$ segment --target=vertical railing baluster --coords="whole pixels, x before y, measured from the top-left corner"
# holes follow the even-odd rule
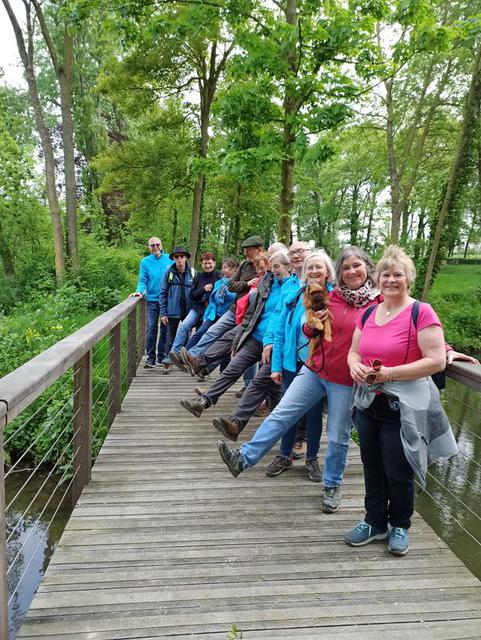
[[[135,307],[128,315],[127,320],[127,389],[129,388],[132,381],[135,376],[137,364],[136,360],[137,354],[137,320],[136,315],[137,311]]]
[[[6,421],[6,416],[0,423],[0,640],[8,640],[9,636],[8,609],[7,563],[6,530],[6,516],[4,466],[3,431]]]
[[[137,358],[137,365],[139,365],[145,352],[146,342],[146,302],[144,298],[142,298],[138,306],[139,308],[139,352]]]
[[[120,321],[110,332],[110,336],[109,383],[109,428],[121,408],[122,396],[122,324]]]
[[[91,475],[92,455],[92,351],[90,350],[74,364],[74,418],[73,425],[74,431],[73,446],[74,456],[73,460],[75,477],[73,483],[73,502],[76,503],[82,491],[83,487],[89,483]]]

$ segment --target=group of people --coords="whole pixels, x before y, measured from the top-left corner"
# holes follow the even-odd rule
[[[142,261],[136,295],[146,295],[148,304],[147,367],[156,361],[155,344],[157,321],[151,326],[155,311],[168,329],[164,353],[157,348],[157,362],[175,366],[202,379],[219,365],[221,373],[209,388],[195,387],[195,396],[180,403],[197,418],[243,376],[244,390],[232,414],[213,419],[213,426],[225,437],[217,444],[221,458],[234,477],[257,464],[280,439],[280,450],[265,470],[272,478],[289,469],[299,454],[299,433],[306,441],[305,467],[309,480],[323,483],[321,510],[327,514],[339,510],[352,425],[358,430],[365,482],[365,518],[344,535],[346,543],[356,547],[387,538],[390,553],[404,556],[409,550],[409,531],[414,505],[414,477],[424,486],[427,466],[437,458],[453,456],[458,450],[432,376],[456,359],[478,362],[445,344],[441,323],[431,305],[414,300],[409,293],[415,277],[414,263],[399,246],[388,247],[376,267],[364,250],[354,246],[343,247],[335,264],[323,249],[312,249],[307,242],[296,241],[288,248],[277,242],[264,251],[262,239],[253,235],[243,242],[245,260],[238,264],[232,259],[224,260],[221,274],[215,273],[215,257],[210,253],[201,254],[202,271],[195,274],[188,264],[189,252],[176,246],[160,280],[158,300],[149,300],[149,278],[144,276],[153,263],[161,271],[162,250],[157,237],[149,240],[150,255]],[[265,402],[269,407],[268,414],[251,439],[235,449],[225,441],[237,442],[248,421]],[[318,460],[323,414],[327,412],[327,447],[321,472]],[[189,340],[192,327],[198,328]]]

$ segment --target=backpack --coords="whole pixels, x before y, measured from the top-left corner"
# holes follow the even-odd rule
[[[445,389],[446,385],[446,377],[444,371],[440,371],[442,372],[437,372],[431,375],[434,383],[439,390]],[[420,302],[417,300],[414,301],[411,311],[411,317],[414,327],[417,328],[417,323],[419,314],[420,306]],[[377,307],[377,305],[370,305],[364,312],[362,316],[361,323],[362,327],[364,327],[365,323],[372,313]],[[404,363],[406,363],[408,352],[407,350]],[[408,350],[409,348],[410,334],[408,337]]]

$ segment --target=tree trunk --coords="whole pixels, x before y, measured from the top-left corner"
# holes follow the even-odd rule
[[[371,196],[371,200],[370,205],[368,222],[365,242],[364,245],[365,250],[369,250],[370,240],[371,242],[372,224],[373,220],[376,201],[376,191],[373,189]]]
[[[358,204],[359,194],[359,185],[354,185],[352,193],[352,200],[350,218],[350,245],[357,245],[358,240],[359,222]]]
[[[172,232],[171,249],[173,249],[176,245],[177,232],[178,224],[178,212],[176,206],[174,206],[172,210]]]
[[[64,242],[59,203],[56,187],[55,162],[53,148],[50,136],[50,132],[45,122],[42,108],[39,97],[33,62],[34,44],[33,29],[29,5],[26,6],[26,21],[28,50],[25,44],[24,37],[16,17],[8,0],[2,0],[13,28],[28,87],[29,99],[33,111],[36,128],[40,138],[43,154],[46,183],[47,199],[51,218],[54,250],[55,270],[57,282],[61,282],[65,274]]]
[[[427,223],[426,216],[426,211],[422,210],[419,215],[418,227],[415,241],[414,254],[414,260],[416,263],[423,254],[424,236],[424,231]]]
[[[73,53],[73,37],[69,32],[65,22],[64,29],[63,52],[63,63],[58,70],[58,80],[60,88],[62,131],[66,200],[67,244],[72,271],[76,272],[78,268],[78,241],[77,218],[77,202],[75,166],[74,129],[72,113],[72,75]]]
[[[391,223],[390,242],[396,244],[399,238],[401,213],[400,204],[400,179],[396,164],[395,149],[394,116],[392,92],[393,84],[393,80],[391,79],[385,82],[386,92],[386,99],[387,119],[386,130],[387,152],[390,179],[391,195]]]
[[[460,178],[465,167],[472,149],[474,131],[481,101],[481,46],[479,46],[476,55],[469,89],[466,98],[461,125],[454,157],[447,183],[443,200],[432,239],[432,246],[427,264],[422,295],[422,299],[426,301],[435,273],[435,269],[439,261],[439,253],[442,232],[448,215],[454,204]]]

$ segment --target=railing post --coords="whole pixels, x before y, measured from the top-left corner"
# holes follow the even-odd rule
[[[3,440],[3,431],[5,420],[0,420],[0,640],[9,640],[8,603],[7,564],[6,523],[4,465]]]
[[[137,329],[136,308],[134,307],[127,317],[127,389],[129,388],[132,381],[135,376],[137,363],[136,364],[137,350]]]
[[[146,302],[144,298],[141,298],[139,305],[139,352],[137,355],[137,365],[139,365],[145,352],[146,344]]]
[[[74,364],[74,419],[73,423],[74,431],[73,443],[74,453],[74,469],[75,477],[73,483],[73,502],[76,503],[85,485],[89,483],[91,475],[92,453],[92,351],[90,350]]]
[[[109,345],[110,349],[109,368],[109,428],[115,417],[121,408],[122,394],[122,324],[120,321],[110,332],[110,341]]]

